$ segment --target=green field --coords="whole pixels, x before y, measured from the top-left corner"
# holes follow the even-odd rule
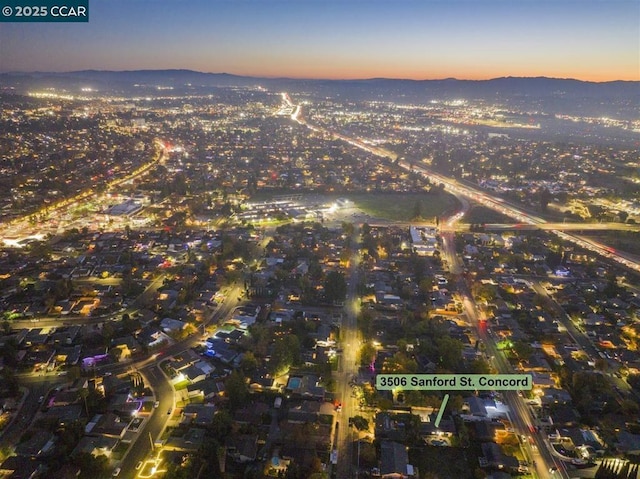
[[[427,221],[432,221],[437,216],[449,215],[461,207],[455,196],[445,193],[435,193],[373,192],[362,192],[322,193],[286,191],[261,191],[252,196],[251,201],[268,201],[279,195],[293,194],[300,194],[302,198],[301,203],[328,204],[340,198],[345,198],[354,203],[355,208],[369,215],[374,219],[378,219],[403,222],[413,220],[417,203],[420,203],[420,216]],[[349,221],[348,215],[344,221]]]
[[[460,205],[456,198],[452,195],[445,193],[432,194],[426,193],[355,193],[342,195],[346,198],[354,202],[356,206],[366,213],[375,218],[397,221],[413,221],[417,203],[420,203],[420,216],[426,220],[434,220],[436,216],[453,213]]]

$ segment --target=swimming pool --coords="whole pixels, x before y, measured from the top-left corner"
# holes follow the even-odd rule
[[[287,389],[299,389],[302,383],[302,378],[298,377],[290,377],[287,385]]]

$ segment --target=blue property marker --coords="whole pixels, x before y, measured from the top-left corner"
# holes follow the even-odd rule
[[[449,394],[445,394],[441,405],[436,418],[435,421],[435,428],[439,427],[439,425],[443,416],[445,408],[449,398]]]

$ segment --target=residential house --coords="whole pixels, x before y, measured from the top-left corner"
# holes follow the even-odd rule
[[[183,415],[182,422],[199,426],[205,426],[209,425],[213,422],[213,418],[218,409],[214,405],[209,404],[205,405],[199,404],[189,404],[183,408],[182,413]]]
[[[114,450],[120,442],[120,439],[114,437],[100,436],[88,436],[84,435],[80,440],[70,455],[74,456],[80,453],[87,453],[96,456],[103,455],[110,458]]]
[[[242,463],[250,462],[255,460],[258,452],[258,434],[246,434],[244,435],[233,435],[228,437],[225,444],[227,453],[235,462]]]
[[[113,413],[97,414],[85,427],[85,433],[88,435],[119,439],[123,438],[130,422],[122,419],[119,415]]]
[[[493,442],[486,442],[481,444],[484,462],[481,464],[485,467],[513,472],[517,472],[520,464],[516,457],[507,455],[504,453],[499,445]]]
[[[163,447],[164,449],[169,450],[191,452],[198,451],[204,443],[206,430],[201,428],[193,427],[188,429],[184,435],[180,436],[171,435],[167,440]]]
[[[41,463],[30,457],[22,456],[9,456],[0,466],[0,477],[5,477],[13,479],[32,479],[38,477],[42,468]]]
[[[15,453],[22,456],[26,456],[34,458],[45,455],[53,450],[55,443],[55,436],[50,432],[42,430],[33,430],[30,438],[19,444],[15,447]]]
[[[408,456],[407,447],[400,443],[392,441],[382,441],[380,445],[380,474],[382,479],[407,479],[416,477],[413,466],[408,463]]]

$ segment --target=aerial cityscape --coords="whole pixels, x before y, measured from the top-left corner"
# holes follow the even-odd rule
[[[640,479],[640,3],[636,0],[534,1],[479,0],[267,1],[76,0],[58,3],[81,5],[90,13],[84,23],[17,20],[7,13],[36,11],[31,2],[6,0],[0,32],[0,358],[0,478],[251,479],[507,479]]]

